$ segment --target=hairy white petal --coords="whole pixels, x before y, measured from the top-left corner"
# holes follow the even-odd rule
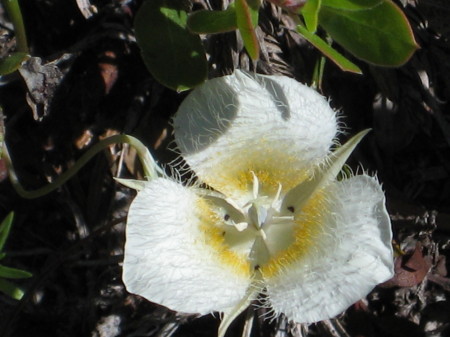
[[[328,213],[324,218],[322,233],[308,253],[266,281],[269,300],[276,314],[283,313],[291,320],[304,323],[314,322],[330,318],[342,312],[352,304],[365,296],[378,284],[393,276],[393,261],[390,222],[385,206],[384,194],[375,178],[363,175],[329,185],[325,191],[329,206]]]
[[[213,79],[198,87],[183,101],[174,119],[175,139],[183,157],[200,178],[205,182],[229,196],[239,200],[248,187],[251,196],[252,178],[250,171],[257,175],[261,183],[267,184],[268,178],[276,193],[280,182],[285,189],[293,187],[303,179],[302,172],[323,160],[328,153],[337,129],[335,114],[325,98],[312,89],[290,78],[279,76],[250,75],[236,70],[235,74]]]
[[[250,282],[250,278],[236,272],[232,265],[221,263],[220,254],[206,240],[201,228],[210,224],[204,223],[205,218],[199,212],[199,197],[194,190],[167,179],[159,178],[145,184],[145,188],[139,191],[130,208],[127,223],[125,252],[123,270],[123,279],[128,291],[142,296],[151,301],[165,306],[176,311],[205,314],[214,311],[223,311],[236,305],[245,294]]]

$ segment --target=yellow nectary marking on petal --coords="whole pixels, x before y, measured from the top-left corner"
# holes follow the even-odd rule
[[[260,195],[273,196],[277,191],[281,183],[284,192],[294,187],[306,178],[306,172],[301,171],[299,172],[295,172],[295,176],[292,172],[287,173],[288,170],[281,168],[263,168],[251,167],[238,173],[236,179],[237,188],[241,190],[247,190],[252,188],[253,180],[253,173],[258,178],[260,190]]]
[[[261,271],[264,276],[268,278],[275,276],[285,268],[291,264],[301,259],[314,248],[320,238],[322,231],[322,227],[325,216],[327,213],[328,206],[323,192],[318,192],[309,200],[300,213],[300,214],[295,217],[294,221],[296,225],[293,230],[294,242],[288,247],[271,258],[265,266],[262,266]]]
[[[215,171],[213,164],[207,172],[202,172],[202,179],[208,184],[212,186],[216,189],[226,194],[233,193],[237,191],[247,192],[252,190],[252,171],[255,173],[261,183],[264,193],[270,194],[277,191],[278,185],[281,184],[285,192],[297,185],[307,177],[306,173],[298,164],[298,158],[278,149],[274,149],[269,146],[264,146],[258,148],[252,145],[253,151],[236,152],[230,151],[229,160],[223,159],[224,154],[220,153],[220,164]],[[209,158],[209,161],[214,164],[216,155]],[[266,144],[268,141],[259,140]]]
[[[264,170],[256,170],[248,169],[238,173],[236,178],[236,182],[240,190],[251,190],[253,186],[253,174],[256,176],[259,182],[260,192],[264,192],[268,193],[276,191],[275,189],[278,185],[276,181],[274,181],[272,175],[268,172]]]
[[[198,213],[198,217],[200,220],[200,224],[199,229],[204,236],[204,242],[200,243],[211,247],[213,252],[217,254],[217,258],[224,264],[228,266],[237,273],[245,277],[251,277],[251,272],[250,264],[246,257],[238,255],[238,254],[232,251],[226,242],[225,237],[225,233],[227,225],[223,224],[223,219],[214,211],[209,203],[203,199],[199,198],[198,200],[196,209]]]

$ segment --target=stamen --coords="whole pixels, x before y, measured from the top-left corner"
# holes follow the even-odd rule
[[[248,210],[249,221],[254,225],[256,229],[260,229],[263,224],[265,223],[267,216],[267,212],[266,208],[262,206],[255,202],[253,202]]]
[[[271,204],[271,207],[274,208],[275,208],[280,198],[282,187],[281,183],[278,183],[278,189],[276,194]]]
[[[248,226],[248,223],[246,222],[241,222],[239,223],[235,223],[234,226],[239,232],[241,232],[245,230]]]
[[[273,216],[272,220],[271,225],[276,225],[291,224],[294,220],[294,216]]]
[[[253,198],[256,199],[257,199],[259,192],[259,181],[256,175],[252,170],[251,172],[253,179]]]
[[[258,231],[258,233],[261,237],[263,239],[264,243],[266,243],[267,237],[267,236],[264,230],[262,230],[262,229]]]

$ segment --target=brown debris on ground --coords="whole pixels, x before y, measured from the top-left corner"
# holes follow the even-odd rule
[[[244,314],[233,326],[229,336],[240,336],[245,323],[253,316],[254,326],[251,336],[352,336],[371,337],[450,336],[450,279],[448,274],[450,257],[450,54],[448,17],[450,13],[446,0],[401,0],[421,48],[409,63],[398,69],[383,69],[356,61],[364,71],[364,76],[346,74],[327,62],[322,90],[341,111],[350,134],[369,127],[374,129],[353,156],[354,164],[360,162],[366,170],[377,173],[384,187],[392,220],[397,251],[396,276],[376,289],[338,318],[308,326],[291,324],[282,316],[272,322],[262,321],[260,312]],[[166,149],[171,140],[170,119],[185,96],[165,88],[153,80],[143,64],[133,35],[132,19],[141,1],[48,1],[21,1],[34,59],[20,73],[3,77],[0,89],[0,101],[5,114],[6,140],[22,183],[30,189],[42,186],[69,168],[91,146],[104,137],[118,133],[131,134],[144,141],[161,163],[169,163],[175,155]],[[175,313],[126,292],[121,280],[121,267],[124,239],[124,223],[133,192],[115,182],[112,177],[140,177],[135,154],[125,146],[112,146],[109,150],[97,156],[71,180],[57,191],[36,200],[23,200],[16,194],[7,180],[2,178],[0,198],[1,219],[13,209],[16,214],[4,264],[31,271],[34,276],[19,283],[28,292],[20,303],[0,294],[0,337],[78,336],[112,337],[119,336],[215,336],[219,321],[217,317],[207,316],[199,318]],[[274,6],[266,3],[262,9],[258,34],[262,47],[261,60],[256,66],[258,72],[290,75],[304,82],[309,82],[318,52],[290,31],[290,19]],[[247,58],[237,34],[227,33],[209,37],[205,42],[214,76],[229,73],[235,68],[253,69],[255,65]],[[0,50],[3,55],[15,46],[7,19],[0,12]],[[221,9],[222,0],[196,1],[198,7]],[[4,177],[5,169],[0,160],[0,177]]]

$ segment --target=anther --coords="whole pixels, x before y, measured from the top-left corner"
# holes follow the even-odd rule
[[[287,209],[288,210],[293,213],[294,213],[295,209],[293,206],[288,206]]]
[[[224,216],[224,220],[227,221],[230,219],[230,215],[229,214],[225,214]]]

